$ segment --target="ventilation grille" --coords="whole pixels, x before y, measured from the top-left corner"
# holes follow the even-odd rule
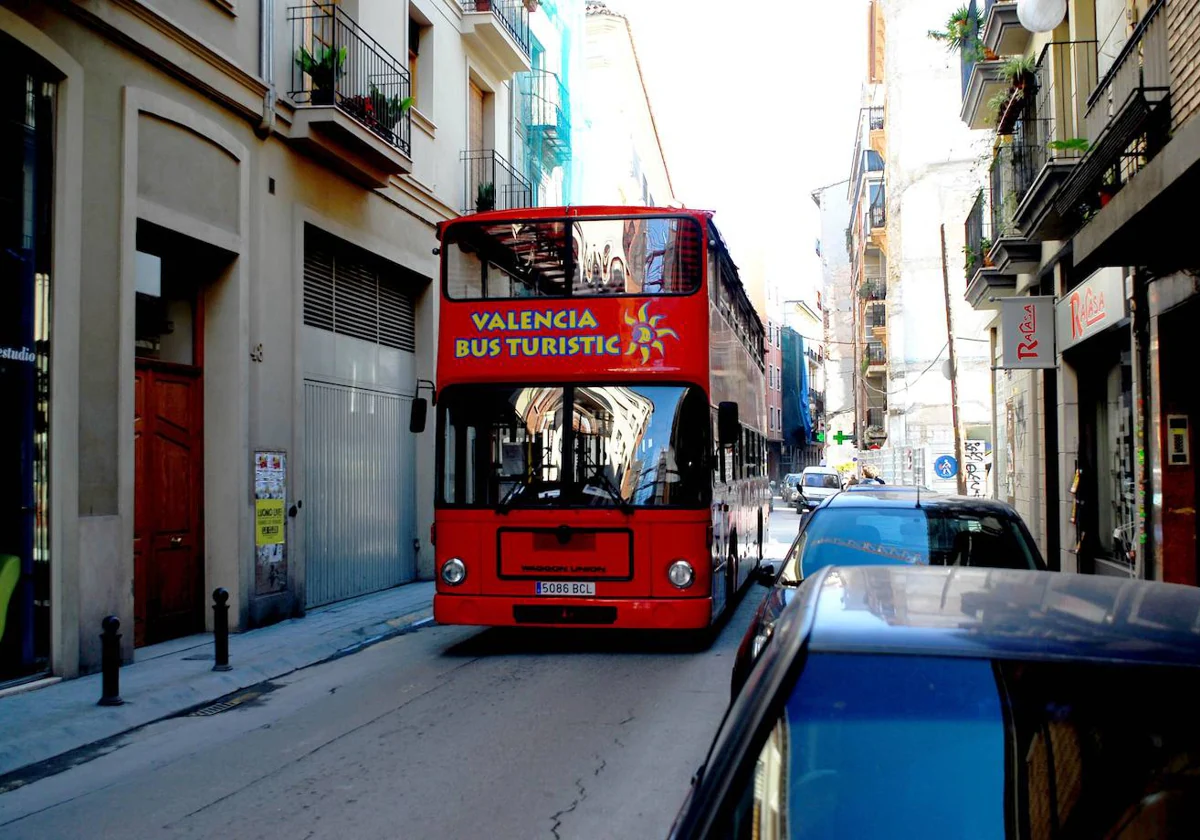
[[[307,228],[305,238],[304,292],[304,323],[309,326],[408,352],[415,352],[414,304],[412,296],[403,290],[404,276],[401,269],[332,237]]]

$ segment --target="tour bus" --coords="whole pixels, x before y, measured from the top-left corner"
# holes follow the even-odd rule
[[[769,499],[765,465],[764,332],[709,212],[621,207],[561,207],[486,212],[454,219],[439,226],[441,289],[436,389],[436,488],[433,533],[436,575],[435,618],[441,624],[701,629],[717,621],[761,561]],[[429,403],[420,395],[414,402],[412,431],[423,432]]]

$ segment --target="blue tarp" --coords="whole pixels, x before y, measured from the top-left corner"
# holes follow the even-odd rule
[[[783,434],[786,445],[805,446],[812,442],[813,426],[810,407],[808,366],[805,351],[804,338],[791,328],[783,328],[781,345],[782,365]]]

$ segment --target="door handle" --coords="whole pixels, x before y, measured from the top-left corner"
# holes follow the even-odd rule
[[[182,544],[183,540],[181,536],[175,536],[169,539],[172,546],[177,546]]]

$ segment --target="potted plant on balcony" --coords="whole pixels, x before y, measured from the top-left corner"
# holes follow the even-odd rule
[[[347,50],[345,46],[339,48],[325,47],[321,48],[315,57],[306,47],[301,47],[296,57],[295,62],[301,72],[309,76],[312,87],[309,101],[314,105],[327,105],[333,103],[337,81],[344,75]]]
[[[482,212],[492,211],[495,207],[495,185],[491,182],[483,182],[478,185],[476,201],[476,212]]]
[[[982,15],[976,11],[973,18],[970,6],[964,5],[953,11],[942,30],[931,30],[927,33],[930,38],[944,43],[949,51],[960,50],[968,60],[977,60],[988,55],[980,42],[978,34],[983,24]]]
[[[1034,79],[1038,64],[1032,55],[1023,55],[1010,58],[1001,66],[1001,77],[1014,89],[1023,91]]]
[[[1098,188],[1098,195],[1100,208],[1106,206],[1119,189],[1120,185],[1118,182],[1115,168],[1111,168],[1106,171]]]

